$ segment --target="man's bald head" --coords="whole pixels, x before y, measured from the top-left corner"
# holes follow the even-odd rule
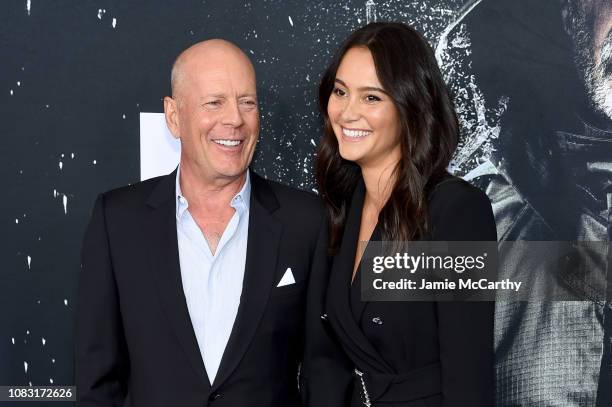
[[[171,81],[172,97],[175,98],[179,95],[184,84],[191,72],[198,69],[198,65],[204,62],[208,65],[222,65],[234,63],[241,64],[249,68],[254,80],[255,72],[252,63],[246,54],[234,44],[226,40],[220,39],[212,39],[196,43],[179,54],[173,65],[171,73]]]

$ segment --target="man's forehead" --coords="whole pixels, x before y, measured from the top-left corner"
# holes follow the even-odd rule
[[[186,50],[177,60],[173,71],[174,85],[187,79],[191,87],[197,87],[200,91],[206,89],[206,93],[254,93],[256,88],[254,67],[246,54],[233,44],[222,40],[212,40],[197,44]]]

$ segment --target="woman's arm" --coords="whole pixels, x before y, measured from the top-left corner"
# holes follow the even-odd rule
[[[494,326],[494,302],[437,302],[440,356],[442,370],[443,404],[446,407],[454,406],[489,407],[494,405],[495,383],[493,340]],[[430,205],[430,215],[434,241],[495,241],[497,237],[495,223],[490,201],[484,193],[462,181],[451,181],[443,185],[433,198]]]

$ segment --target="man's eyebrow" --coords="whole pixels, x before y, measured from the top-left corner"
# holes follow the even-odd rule
[[[356,90],[361,91],[375,91],[380,92],[384,94],[388,94],[386,91],[380,88],[376,87],[367,86],[365,87],[360,87]],[[345,84],[345,82],[340,79],[336,78],[335,81],[345,87],[349,87]]]
[[[199,97],[200,102],[202,102],[206,99],[210,98],[225,99],[227,96],[225,94],[221,93],[213,93],[203,96]]]

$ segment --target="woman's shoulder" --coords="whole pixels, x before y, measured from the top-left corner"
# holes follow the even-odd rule
[[[434,187],[429,195],[428,209],[430,224],[437,238],[452,232],[443,240],[495,240],[495,227],[494,218],[490,201],[486,194],[481,190],[468,182],[456,176],[448,176],[442,180]],[[472,235],[469,230],[475,231],[472,238],[468,239],[466,235]],[[485,233],[475,232],[484,228]],[[459,235],[463,236],[465,233],[466,237],[458,239]],[[456,232],[460,232],[458,236]]]
[[[481,201],[490,202],[487,196],[483,191],[461,178],[453,175],[448,175],[441,180],[434,186],[429,194],[428,200],[430,207],[439,205],[440,204],[457,204],[458,202]]]

